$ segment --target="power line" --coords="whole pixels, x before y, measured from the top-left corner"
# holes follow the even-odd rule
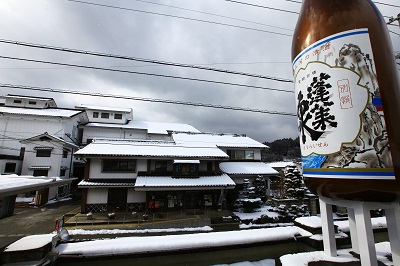
[[[267,33],[274,34],[291,37],[293,35],[283,33],[270,31],[259,29],[252,28],[235,25],[224,23],[217,22],[198,19],[191,18],[180,16],[165,14],[154,12],[140,10],[122,7],[108,5],[89,2],[84,1],[72,0],[66,0],[66,1],[83,4],[98,6],[103,7],[116,9],[128,11],[144,13],[149,14],[162,16],[175,18],[193,21],[207,23],[217,25],[225,26],[243,29],[262,32]]]
[[[262,23],[246,20],[233,17],[216,14],[212,13],[195,10],[191,9],[185,8],[169,5],[158,3],[142,0],[135,0],[135,1],[152,4],[155,5],[163,6],[178,9],[193,12],[203,14],[219,17],[224,18],[230,19],[243,22],[249,23],[266,26],[281,29],[286,30],[293,31],[293,29],[291,29],[280,27]]]
[[[395,5],[391,4],[384,3],[375,1],[372,1],[376,4],[379,4],[393,7],[397,7],[400,8],[400,6]],[[291,0],[284,0],[290,2],[297,3],[301,4],[302,2]]]
[[[11,44],[28,47],[59,51],[73,53],[77,54],[90,55],[109,58],[113,58],[127,60],[157,64],[170,66],[187,68],[204,70],[217,72],[222,73],[240,75],[252,77],[257,78],[266,79],[283,82],[287,82],[292,83],[292,80],[280,78],[261,75],[228,70],[206,67],[195,65],[185,64],[163,61],[148,59],[118,55],[108,54],[97,52],[58,47],[46,45],[30,43],[16,41],[3,39],[0,39],[0,43],[4,43]],[[67,1],[73,1],[69,0]]]
[[[251,6],[256,7],[267,9],[278,11],[289,13],[295,14],[299,14],[299,12],[292,11],[288,10],[275,8],[259,5],[247,3],[238,1],[230,0],[224,0],[226,1],[239,4]]]
[[[48,64],[64,66],[81,68],[108,71],[123,73],[135,74],[153,76],[167,78],[172,78],[186,80],[204,82],[217,84],[237,86],[243,87],[260,89],[294,93],[294,91],[290,90],[279,89],[263,87],[243,84],[233,83],[229,82],[217,81],[201,79],[185,77],[169,75],[141,72],[115,69],[99,67],[81,65],[56,62],[40,60],[29,59],[25,58],[20,58],[4,56],[0,56],[0,58],[6,59],[23,61]]]
[[[86,96],[91,96],[107,98],[125,99],[132,100],[149,102],[160,103],[164,103],[202,107],[231,110],[240,111],[259,113],[281,115],[292,116],[296,116],[296,114],[292,113],[273,111],[257,109],[247,108],[228,106],[200,103],[179,101],[149,98],[138,97],[123,95],[119,95],[96,93],[80,91],[66,90],[47,88],[20,85],[4,84],[0,83],[0,87],[28,90],[40,91],[58,93],[70,94]]]
[[[384,3],[380,2],[374,1],[375,4],[379,4],[388,6],[400,8],[400,6],[397,5]]]

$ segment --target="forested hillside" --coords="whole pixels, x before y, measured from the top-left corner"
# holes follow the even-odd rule
[[[299,141],[299,140],[298,136],[296,139],[289,138],[279,139],[272,142],[264,142],[265,145],[269,146],[269,149],[265,149],[262,153],[262,160],[266,162],[281,161],[285,159],[292,159],[299,158],[301,157]]]

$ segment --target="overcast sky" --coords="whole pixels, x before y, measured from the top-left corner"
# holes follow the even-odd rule
[[[154,76],[37,63],[0,58],[0,83],[66,90],[198,103],[256,109],[282,113],[295,113],[295,104],[293,83],[284,81],[292,80],[291,65],[291,44],[293,31],[301,5],[300,1],[268,0],[244,0],[239,2],[219,0],[127,0],[109,1],[27,0],[0,0],[0,39],[138,58],[206,67],[278,78],[283,81],[188,68],[161,65],[152,63],[118,59],[33,48],[0,42],[0,56],[4,56],[146,73],[245,85],[259,88]],[[0,95],[17,94],[51,97],[55,99],[59,107],[73,107],[80,104],[133,108],[134,120],[187,123],[204,132],[233,133],[245,134],[261,142],[298,136],[296,117],[288,115],[261,113],[122,99],[43,92],[35,90],[0,88]],[[395,51],[400,51],[400,26],[389,26]],[[389,17],[400,14],[400,8],[376,3],[383,15]],[[400,6],[398,0],[380,0],[380,2]],[[272,90],[269,89],[285,90],[290,92]]]

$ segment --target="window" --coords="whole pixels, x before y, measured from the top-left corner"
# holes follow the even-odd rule
[[[167,170],[167,161],[156,161],[155,164],[155,171],[158,172],[166,172]]]
[[[68,156],[69,150],[67,149],[63,149],[63,158],[68,158]]]
[[[254,159],[254,151],[252,150],[227,150],[227,152],[230,157],[230,159],[239,160],[250,160]]]
[[[114,114],[114,119],[118,119],[121,120],[122,118],[122,114],[118,113]]]
[[[5,164],[5,168],[4,172],[7,173],[14,173],[16,169],[16,163],[7,163]]]
[[[177,176],[197,176],[199,173],[199,166],[198,164],[184,163],[177,163],[175,164],[174,165],[174,175]]]
[[[36,101],[29,101],[28,103],[31,105],[36,105]]]
[[[36,152],[36,157],[51,157],[51,149],[38,149]]]
[[[40,169],[35,169],[37,170],[33,170],[33,176],[47,176],[48,174],[48,170]]]
[[[23,102],[20,100],[14,100],[13,102],[17,104],[21,104]]]
[[[99,116],[99,112],[93,112],[93,118],[98,118]]]
[[[254,151],[252,150],[246,150],[245,153],[245,159],[254,159]]]
[[[103,172],[135,172],[136,170],[136,160],[127,159],[123,160],[113,159],[104,159],[103,162],[102,167]]]
[[[211,172],[212,170],[213,172],[213,162],[207,162],[207,171]]]
[[[61,168],[60,171],[60,176],[65,176],[66,172],[66,169],[65,168]]]
[[[108,119],[109,117],[109,113],[101,113],[101,118]]]

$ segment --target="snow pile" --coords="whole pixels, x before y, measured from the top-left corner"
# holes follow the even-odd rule
[[[373,217],[375,218],[371,218],[372,224],[372,228],[375,229],[387,228],[386,217]],[[333,223],[336,225],[337,225],[339,230],[345,232],[349,232],[350,230],[349,225],[349,221],[347,220],[343,220],[345,221],[337,221]]]
[[[176,228],[154,229],[132,230],[112,229],[90,230],[79,229],[69,230],[68,231],[69,235],[86,235],[111,234],[109,235],[116,234],[133,234],[154,233],[179,232],[203,231],[207,232],[208,231],[212,231],[213,229],[209,226],[203,226],[203,227],[181,228]]]
[[[321,228],[322,226],[321,218],[317,216],[313,216],[309,217],[299,217],[294,220],[300,224],[301,224],[311,228]],[[375,218],[371,218],[372,228],[375,229],[387,228],[386,217],[373,217]],[[338,228],[339,231],[348,232],[350,231],[349,226],[349,222],[348,220],[344,220],[342,221],[334,221],[334,224],[339,227]]]
[[[94,256],[102,256],[146,253],[183,250],[235,245],[277,241],[282,240],[294,239],[298,236],[310,236],[310,233],[296,226],[290,226],[292,227],[260,229],[256,229],[237,231],[192,234],[159,236],[133,237],[129,237],[74,243],[61,244],[56,248],[60,255],[77,255],[89,257]]]
[[[280,215],[278,213],[274,211],[276,209],[270,206],[262,206],[262,207],[255,210],[255,212],[251,213],[238,212],[234,212],[234,216],[235,215],[241,219],[239,220],[256,220],[260,218],[264,215],[273,218],[277,217]]]
[[[344,262],[359,261],[358,259],[354,257],[348,252],[350,250],[339,250],[338,252],[338,256],[336,257],[332,257],[321,251],[303,253],[293,254],[288,254],[281,257],[280,256],[280,260],[282,264],[282,266],[294,266],[292,265],[301,266],[307,266],[309,262],[321,261],[340,262]]]
[[[26,250],[31,250],[40,248],[52,242],[52,238],[56,235],[54,234],[43,234],[41,235],[32,235],[24,237],[20,239],[6,247],[5,251],[3,252],[8,252]]]
[[[288,254],[280,257],[280,260],[283,266],[290,266],[294,265],[299,266],[307,266],[311,262],[323,261],[336,262],[349,262],[360,261],[349,253],[352,249],[344,249],[342,250],[338,250],[338,256],[332,257],[326,254],[322,251],[311,252],[292,254]],[[388,260],[388,256],[391,255],[390,242],[382,242],[375,244],[375,246],[377,253],[377,259],[385,265],[393,265],[393,262]]]
[[[211,265],[214,266],[275,266],[275,260],[271,259],[264,259],[266,260],[256,261],[251,261],[253,262],[247,261],[239,262],[231,264],[223,264]]]

